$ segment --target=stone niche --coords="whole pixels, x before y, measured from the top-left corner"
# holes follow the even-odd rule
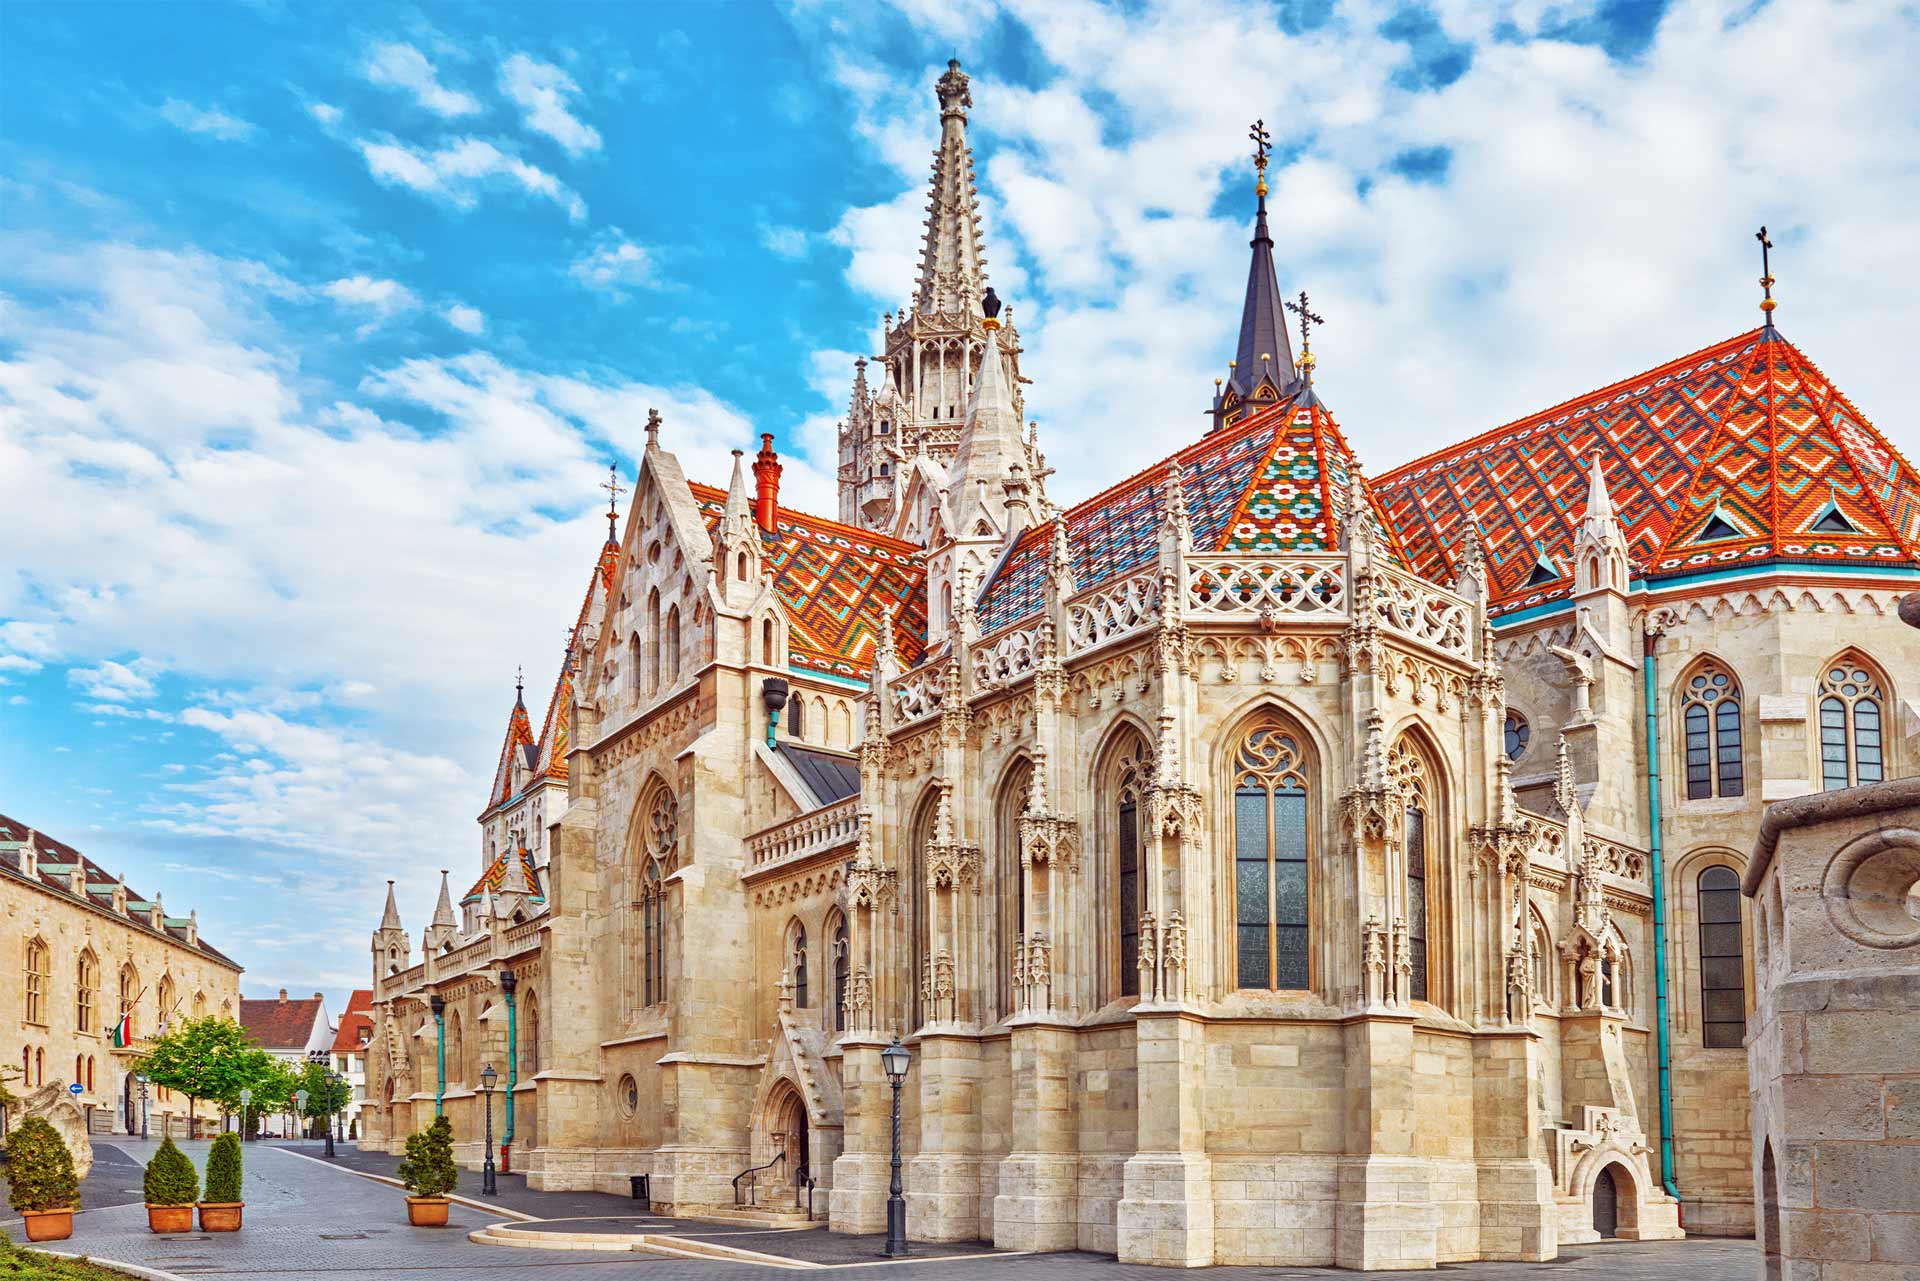
[[[1741,887],[1756,906],[1756,1014],[1749,1042],[1755,1200],[1763,1277],[1805,1281],[1899,1281],[1920,1276],[1920,776],[1799,798],[1770,808]]]

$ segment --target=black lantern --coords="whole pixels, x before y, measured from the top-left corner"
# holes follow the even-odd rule
[[[483,1172],[482,1195],[498,1196],[496,1169],[493,1157],[493,1137],[491,1111],[491,1097],[497,1082],[497,1073],[489,1062],[484,1064],[480,1074],[480,1086],[485,1106],[485,1145],[483,1151]]]
[[[880,1054],[885,1075],[892,1089],[890,1189],[887,1207],[887,1234],[885,1253],[887,1257],[901,1257],[909,1254],[906,1233],[906,1209],[903,1195],[901,1145],[900,1094],[910,1063],[910,1052],[896,1037]]]

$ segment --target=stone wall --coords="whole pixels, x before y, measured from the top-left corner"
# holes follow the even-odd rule
[[[1769,811],[1742,884],[1759,924],[1758,1001],[1750,1036],[1753,1174],[1765,1277],[1806,1281],[1899,1281],[1920,1275],[1920,777],[1782,802]]]

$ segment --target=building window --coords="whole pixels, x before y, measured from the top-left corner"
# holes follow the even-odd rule
[[[1743,776],[1740,686],[1730,673],[1717,663],[1707,662],[1697,666],[1681,688],[1688,799],[1742,796]]]
[[[43,1047],[35,1050],[34,1057],[35,1067],[34,1078],[34,1085],[40,1086],[45,1084],[44,1072],[45,1060],[45,1051]]]
[[[1700,931],[1701,999],[1704,1047],[1740,1049],[1743,1045],[1746,1024],[1743,943],[1741,931],[1740,882],[1736,873],[1726,866],[1712,866],[1702,871],[1697,884]]]
[[[1856,654],[1849,652],[1826,668],[1821,685],[1819,711],[1823,791],[1880,782],[1884,777],[1882,719],[1886,696],[1877,674]]]
[[[1124,996],[1139,995],[1139,955],[1140,925],[1143,906],[1140,897],[1141,839],[1139,817],[1143,780],[1137,746],[1133,758],[1123,767],[1118,794],[1116,868],[1119,968],[1119,993]]]
[[[837,916],[832,925],[830,936],[833,953],[833,981],[834,1031],[844,1031],[846,1027],[846,1000],[849,975],[849,949],[847,928],[845,918]]]
[[[666,680],[668,687],[677,685],[680,678],[681,644],[681,626],[679,609],[676,604],[669,607],[664,635]]]
[[[1437,800],[1433,776],[1424,754],[1410,737],[1402,736],[1389,753],[1388,773],[1403,804],[1403,846],[1405,861],[1405,910],[1410,954],[1409,999],[1429,1001],[1429,974],[1430,960],[1428,872],[1437,834],[1433,821]]]
[[[77,983],[75,1015],[77,1031],[84,1034],[95,1033],[95,990],[98,984],[97,963],[92,952],[88,950],[82,953],[78,962],[76,974]]]
[[[126,1021],[127,1031],[129,1041],[137,1033],[132,1017],[141,993],[137,970],[129,964],[123,967],[120,973],[119,988],[119,1017]]]
[[[25,986],[24,1021],[30,1024],[44,1026],[48,1023],[47,996],[50,973],[50,954],[46,945],[37,938],[28,942],[25,953]]]
[[[640,903],[642,934],[642,1004],[649,1006],[666,1000],[664,965],[664,878],[673,866],[677,845],[677,803],[670,790],[662,785],[656,792],[649,810],[647,839],[649,844],[648,856],[643,869]]]
[[[789,713],[789,735],[793,740],[804,740],[804,700],[797,694],[790,700]]]
[[[625,1116],[631,1118],[636,1115],[639,1101],[637,1082],[631,1074],[623,1074],[619,1082],[619,1095],[620,1105]]]
[[[1505,715],[1504,726],[1504,749],[1508,759],[1517,761],[1525,752],[1530,742],[1531,734],[1530,725],[1524,716],[1514,710],[1508,710]]]
[[[805,926],[797,922],[793,926],[791,946],[792,962],[792,979],[794,987],[794,1004],[797,1009],[808,1009],[808,947]]]
[[[1308,794],[1299,745],[1292,732],[1278,721],[1265,721],[1249,731],[1236,750],[1233,775],[1237,978],[1239,988],[1299,990],[1310,986],[1308,903]]]

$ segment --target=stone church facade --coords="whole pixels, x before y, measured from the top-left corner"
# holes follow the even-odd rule
[[[505,1156],[535,1187],[625,1190],[638,1173],[671,1212],[814,1203],[843,1231],[883,1226],[891,1118],[879,1051],[897,1036],[914,1051],[901,1105],[911,1237],[1115,1252],[1123,1261],[1425,1267],[1449,1260],[1550,1258],[1572,1241],[1752,1231],[1745,1044],[1753,952],[1738,880],[1769,800],[1920,772],[1914,690],[1920,639],[1893,618],[1893,601],[1920,582],[1920,485],[1901,456],[1775,327],[1766,325],[1369,480],[1288,337],[1261,182],[1238,348],[1204,436],[1071,509],[1051,504],[1037,434],[1023,423],[1019,337],[987,282],[972,195],[968,79],[953,64],[935,87],[942,118],[918,290],[856,381],[841,440],[838,520],[783,508],[772,438],[719,489],[686,478],[654,420],[624,522],[600,549],[540,734],[517,701],[483,820],[482,875],[457,905],[448,879],[418,948],[392,900],[377,932],[366,1133],[389,1148],[444,1109],[470,1165],[481,1156],[480,1066],[492,1063],[508,1091]]]

